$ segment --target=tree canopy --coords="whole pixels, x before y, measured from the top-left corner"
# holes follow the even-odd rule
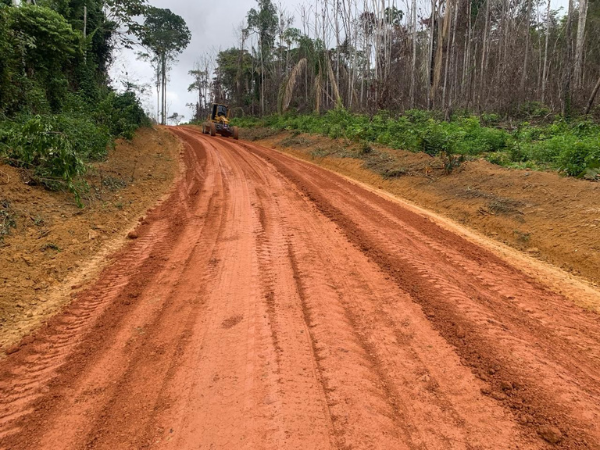
[[[111,86],[108,72],[113,59],[113,51],[116,47],[133,44],[140,26],[137,16],[145,14],[147,9],[146,0],[39,0],[33,4],[24,1],[15,6],[12,1],[2,0],[0,4],[0,161],[26,168],[35,182],[50,188],[66,188],[79,195],[75,179],[85,171],[88,161],[105,156],[110,142],[117,137],[132,138],[136,129],[149,121],[135,93],[128,86],[125,92],[119,93]]]
[[[170,65],[176,58],[188,45],[191,39],[191,34],[183,18],[169,10],[153,7],[146,8],[144,24],[136,31],[141,43],[149,52],[149,58],[155,68],[157,93],[161,103],[160,114],[162,124],[166,124],[167,119],[166,102],[166,90]]]

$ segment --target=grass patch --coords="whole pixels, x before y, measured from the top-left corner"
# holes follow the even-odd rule
[[[600,179],[600,125],[588,120],[567,121],[557,116],[552,122],[535,124],[528,122],[522,122],[516,125],[502,125],[498,117],[490,114],[479,116],[465,114],[453,116],[449,121],[442,120],[433,112],[417,110],[407,111],[403,115],[394,117],[386,111],[380,111],[374,116],[351,113],[343,109],[335,109],[321,115],[294,115],[270,116],[260,119],[249,117],[235,119],[236,125],[246,128],[263,127],[262,134],[286,130],[297,134],[290,137],[289,146],[293,145],[299,133],[314,133],[335,139],[342,138],[362,144],[359,156],[373,152],[370,143],[377,143],[393,148],[425,153],[432,156],[439,156],[444,160],[445,172],[450,173],[465,160],[475,157],[482,157],[494,164],[514,168],[527,168],[535,170],[555,170],[566,175],[593,180]]]

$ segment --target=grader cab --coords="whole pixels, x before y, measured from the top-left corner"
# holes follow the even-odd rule
[[[238,138],[238,127],[230,126],[229,121],[229,108],[225,105],[215,103],[212,106],[211,112],[208,118],[202,125],[202,132],[205,134],[209,134],[212,136],[219,134],[224,137],[232,137],[237,140]]]

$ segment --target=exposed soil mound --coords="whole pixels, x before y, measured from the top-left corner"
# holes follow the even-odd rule
[[[178,171],[179,143],[171,134],[163,130],[141,129],[132,142],[119,141],[105,162],[95,164],[86,177],[90,189],[83,194],[85,209],[78,208],[71,194],[46,191],[42,187],[26,185],[27,176],[19,170],[5,165],[0,165],[0,350],[17,341],[69,301],[71,291],[75,292],[83,282],[88,281],[93,277],[106,254],[121,245],[124,237],[140,216],[167,191]]]

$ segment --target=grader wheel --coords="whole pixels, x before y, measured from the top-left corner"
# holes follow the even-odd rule
[[[235,140],[238,140],[239,138],[238,126],[234,126],[232,135]]]
[[[214,122],[211,122],[210,125],[210,135],[212,136],[216,136],[216,126]]]

